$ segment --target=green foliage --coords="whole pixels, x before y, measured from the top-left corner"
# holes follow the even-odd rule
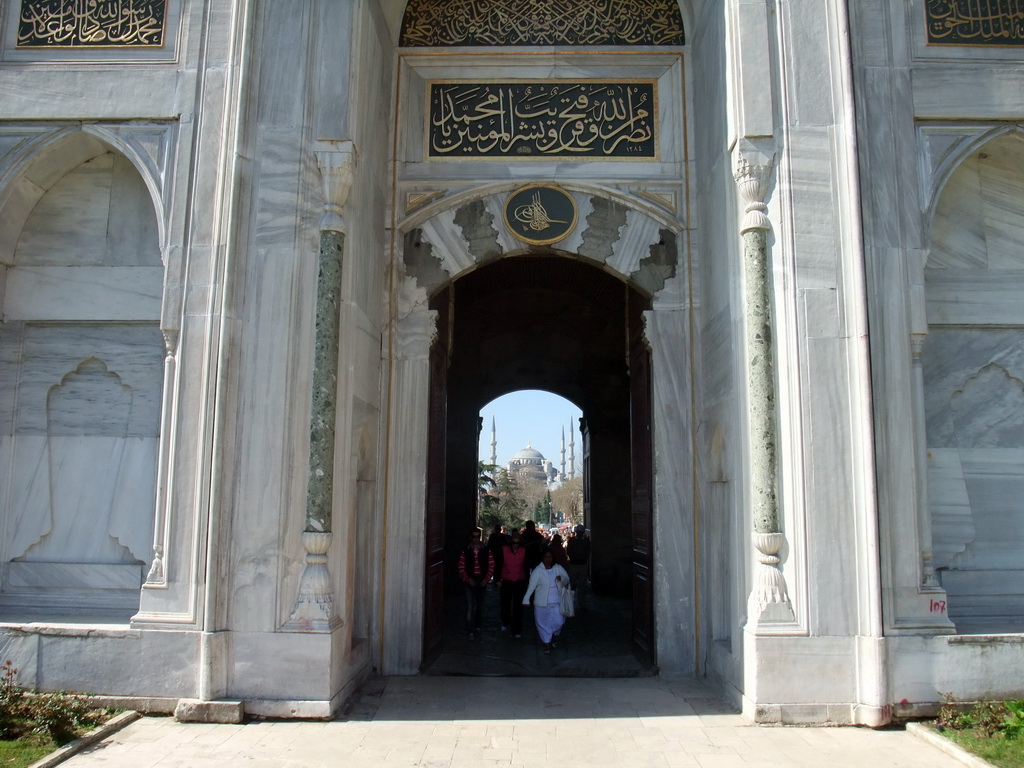
[[[86,699],[73,693],[60,691],[51,693],[40,694],[30,700],[30,717],[35,723],[35,731],[41,734],[45,733],[58,743],[65,743],[75,738],[80,729],[97,724],[99,718],[95,715]]]
[[[500,469],[493,474],[493,486],[489,493],[481,495],[481,503],[478,513],[478,523],[485,531],[485,535],[491,531],[495,525],[506,525],[509,530],[521,528],[526,518],[529,507],[523,496],[523,491],[517,478],[505,469]],[[481,464],[481,476],[486,469],[494,466]],[[479,484],[484,488],[484,481]]]
[[[944,701],[936,721],[936,728],[964,748],[1001,768],[1024,768],[1024,739],[1018,738],[1024,730],[1024,700],[1001,702],[984,701],[971,704],[957,700],[952,693],[943,693]]]
[[[0,666],[0,738],[5,739],[9,738],[23,718],[25,691],[17,684],[17,671],[9,659]]]
[[[19,739],[31,733],[44,740],[50,740],[59,745],[72,740],[83,729],[97,724],[106,718],[107,713],[92,709],[85,697],[64,691],[29,694],[17,683],[17,670],[9,659],[0,668],[0,740]]]
[[[1018,700],[1016,701],[1009,701],[1005,703],[1007,714],[1004,726],[1004,732],[1007,739],[1017,739],[1024,731],[1024,700]]]

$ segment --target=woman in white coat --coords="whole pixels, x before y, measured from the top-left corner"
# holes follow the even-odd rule
[[[531,595],[534,596],[534,615],[537,631],[545,647],[544,653],[549,654],[555,645],[554,640],[558,635],[564,623],[560,608],[561,591],[570,587],[568,574],[562,566],[555,563],[553,552],[544,551],[541,564],[532,571],[528,587],[523,599],[523,605],[528,605]]]

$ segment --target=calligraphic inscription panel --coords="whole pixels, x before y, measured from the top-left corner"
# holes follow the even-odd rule
[[[677,0],[409,0],[403,19],[399,45],[407,47],[484,46],[684,45],[684,29]]]
[[[21,0],[16,44],[18,48],[69,48],[158,47],[163,45],[167,6],[167,0]]]
[[[656,131],[656,84],[652,81],[608,82],[519,81],[478,83],[430,82],[428,92],[429,104],[428,159],[527,159],[540,157],[626,159],[656,159],[658,155]]]
[[[930,45],[988,46],[1024,46],[1024,0],[925,0],[927,37]]]

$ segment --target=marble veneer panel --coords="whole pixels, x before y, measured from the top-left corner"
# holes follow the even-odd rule
[[[959,449],[929,449],[928,454],[928,471],[929,505],[932,522],[932,539],[933,563],[936,569],[942,569],[950,566],[954,557],[965,551],[968,544],[974,540],[976,533]]]
[[[37,203],[21,232],[15,254],[15,264],[39,266],[73,265],[78,266],[160,266],[156,216],[148,191],[141,177],[127,159],[111,152],[98,156],[73,169],[57,181]]]
[[[7,320],[158,320],[160,315],[163,273],[163,267],[90,267],[86,266],[16,267],[8,269],[7,282],[3,305]]]
[[[961,451],[961,461],[976,534],[964,553],[953,558],[953,566],[986,570],[1001,569],[1020,569],[1024,576],[1020,555],[1024,545],[1024,516],[1021,509],[1020,499],[1024,498],[1024,449],[978,449]],[[1024,584],[1018,583],[1012,591],[1024,594]]]
[[[51,387],[60,384],[66,375],[75,371],[83,360],[93,358],[102,361],[108,371],[117,374],[122,385],[132,388],[132,405],[124,436],[158,436],[164,350],[162,335],[155,325],[129,325],[113,324],[78,326],[76,325],[27,325],[21,353],[18,385],[18,409],[15,428],[17,434],[50,434],[47,399]],[[95,404],[83,399],[65,407],[89,411]]]
[[[1024,380],[1024,333],[1017,329],[947,328],[933,328],[928,336],[922,359],[924,371],[928,446],[932,448],[955,447],[974,447],[963,432],[969,422],[969,410],[983,408],[977,415],[982,424],[973,433],[984,433],[984,424],[995,425],[1002,419],[1016,420],[1013,411],[1020,399],[1020,382]],[[1002,391],[981,397],[973,407],[970,395],[966,401],[959,399],[957,418],[961,425],[959,435],[954,422],[953,398],[956,392],[967,392],[968,382],[989,365],[996,365],[1006,373],[1002,377]],[[992,386],[992,381],[976,380],[971,387]]]

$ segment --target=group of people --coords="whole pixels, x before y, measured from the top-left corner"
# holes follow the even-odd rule
[[[565,619],[562,610],[562,591],[572,588],[574,597],[586,582],[592,545],[583,525],[577,525],[564,545],[561,533],[554,533],[549,539],[538,529],[533,521],[527,521],[523,529],[506,532],[503,526],[496,526],[485,543],[482,539],[482,531],[478,528],[471,528],[469,544],[459,553],[458,574],[464,585],[466,600],[466,622],[468,635],[473,639],[482,626],[481,615],[486,586],[493,582],[499,585],[501,630],[510,632],[515,639],[522,638],[523,610],[533,599],[535,624],[546,654],[555,647]]]

